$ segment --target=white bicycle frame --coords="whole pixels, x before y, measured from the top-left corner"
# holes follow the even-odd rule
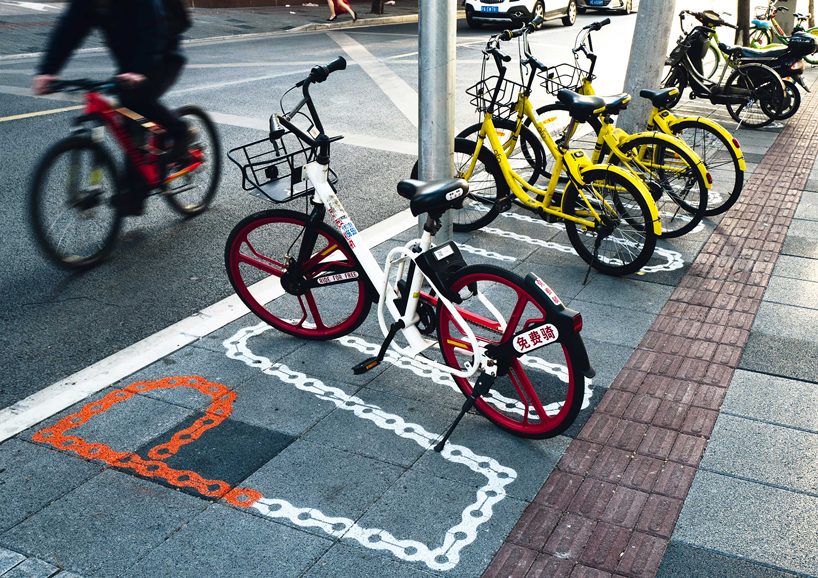
[[[395,321],[403,320],[404,327],[401,331],[409,346],[404,348],[392,341],[390,345],[397,353],[458,377],[469,378],[481,370],[496,376],[496,367],[485,355],[485,348],[481,346],[472,330],[456,308],[440,291],[428,277],[416,266],[413,275],[404,314],[400,313],[395,301],[400,297],[396,288],[389,283],[392,268],[398,266],[398,280],[402,277],[407,260],[413,260],[432,247],[432,234],[425,230],[422,237],[409,242],[403,247],[394,248],[388,254],[384,268],[381,269],[371,252],[364,243],[357,229],[332,188],[328,182],[328,165],[312,162],[305,166],[306,177],[315,190],[313,203],[322,204],[326,207],[335,225],[344,237],[366,274],[379,294],[378,309],[378,322],[385,337],[389,331],[384,314],[386,308]],[[424,338],[416,326],[419,319],[417,312],[424,280],[431,286],[437,297],[466,334],[466,339],[472,348],[472,362],[465,362],[466,370],[460,370],[441,364],[421,355],[424,350],[437,345],[437,341]],[[478,291],[477,297],[492,314],[503,332],[507,325],[498,310]],[[417,244],[422,251],[418,253],[411,250]]]

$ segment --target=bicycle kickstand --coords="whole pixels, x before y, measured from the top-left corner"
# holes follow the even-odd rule
[[[467,398],[462,407],[458,415],[439,443],[433,447],[436,452],[441,452],[446,442],[453,432],[456,427],[467,412],[472,409],[478,398],[486,394],[490,389],[497,377],[484,372],[480,376],[476,382],[472,392]]]

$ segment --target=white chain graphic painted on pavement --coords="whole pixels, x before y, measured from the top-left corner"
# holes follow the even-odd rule
[[[517,478],[516,471],[502,465],[492,458],[480,456],[463,446],[447,443],[440,455],[447,461],[461,464],[486,477],[487,483],[477,490],[475,502],[463,510],[460,522],[447,530],[440,546],[432,548],[419,541],[397,538],[386,530],[374,528],[364,528],[352,519],[330,517],[313,507],[300,508],[283,499],[259,498],[252,506],[262,514],[271,518],[285,518],[298,526],[318,528],[336,538],[344,537],[354,539],[366,548],[389,551],[402,560],[423,562],[432,570],[450,570],[458,564],[461,550],[476,539],[478,527],[492,517],[494,505],[506,497],[505,487]],[[441,436],[427,431],[420,425],[407,422],[398,415],[387,413],[376,405],[368,404],[361,399],[347,394],[341,389],[325,385],[322,381],[290,369],[284,364],[271,362],[268,358],[254,354],[246,345],[249,339],[272,328],[265,323],[240,330],[224,342],[228,357],[242,362],[301,390],[313,394],[318,398],[333,403],[340,409],[353,412],[359,418],[370,421],[380,428],[391,431],[400,437],[412,440],[425,449],[430,449]]]

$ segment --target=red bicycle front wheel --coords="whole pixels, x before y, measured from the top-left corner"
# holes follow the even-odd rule
[[[343,237],[323,222],[316,226],[317,239],[299,273],[297,260],[304,237],[308,215],[290,210],[269,210],[250,215],[236,225],[228,238],[225,250],[225,263],[229,279],[237,294],[254,314],[277,329],[292,335],[313,340],[328,340],[348,334],[359,326],[367,316],[372,302],[363,270]]]

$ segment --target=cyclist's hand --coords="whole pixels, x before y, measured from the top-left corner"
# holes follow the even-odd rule
[[[123,73],[115,77],[117,81],[118,81],[127,88],[134,88],[138,86],[147,80],[145,76],[141,74],[135,73]]]
[[[50,87],[52,82],[59,80],[60,76],[50,75],[37,75],[32,80],[32,89],[35,95],[44,95],[50,93]]]

